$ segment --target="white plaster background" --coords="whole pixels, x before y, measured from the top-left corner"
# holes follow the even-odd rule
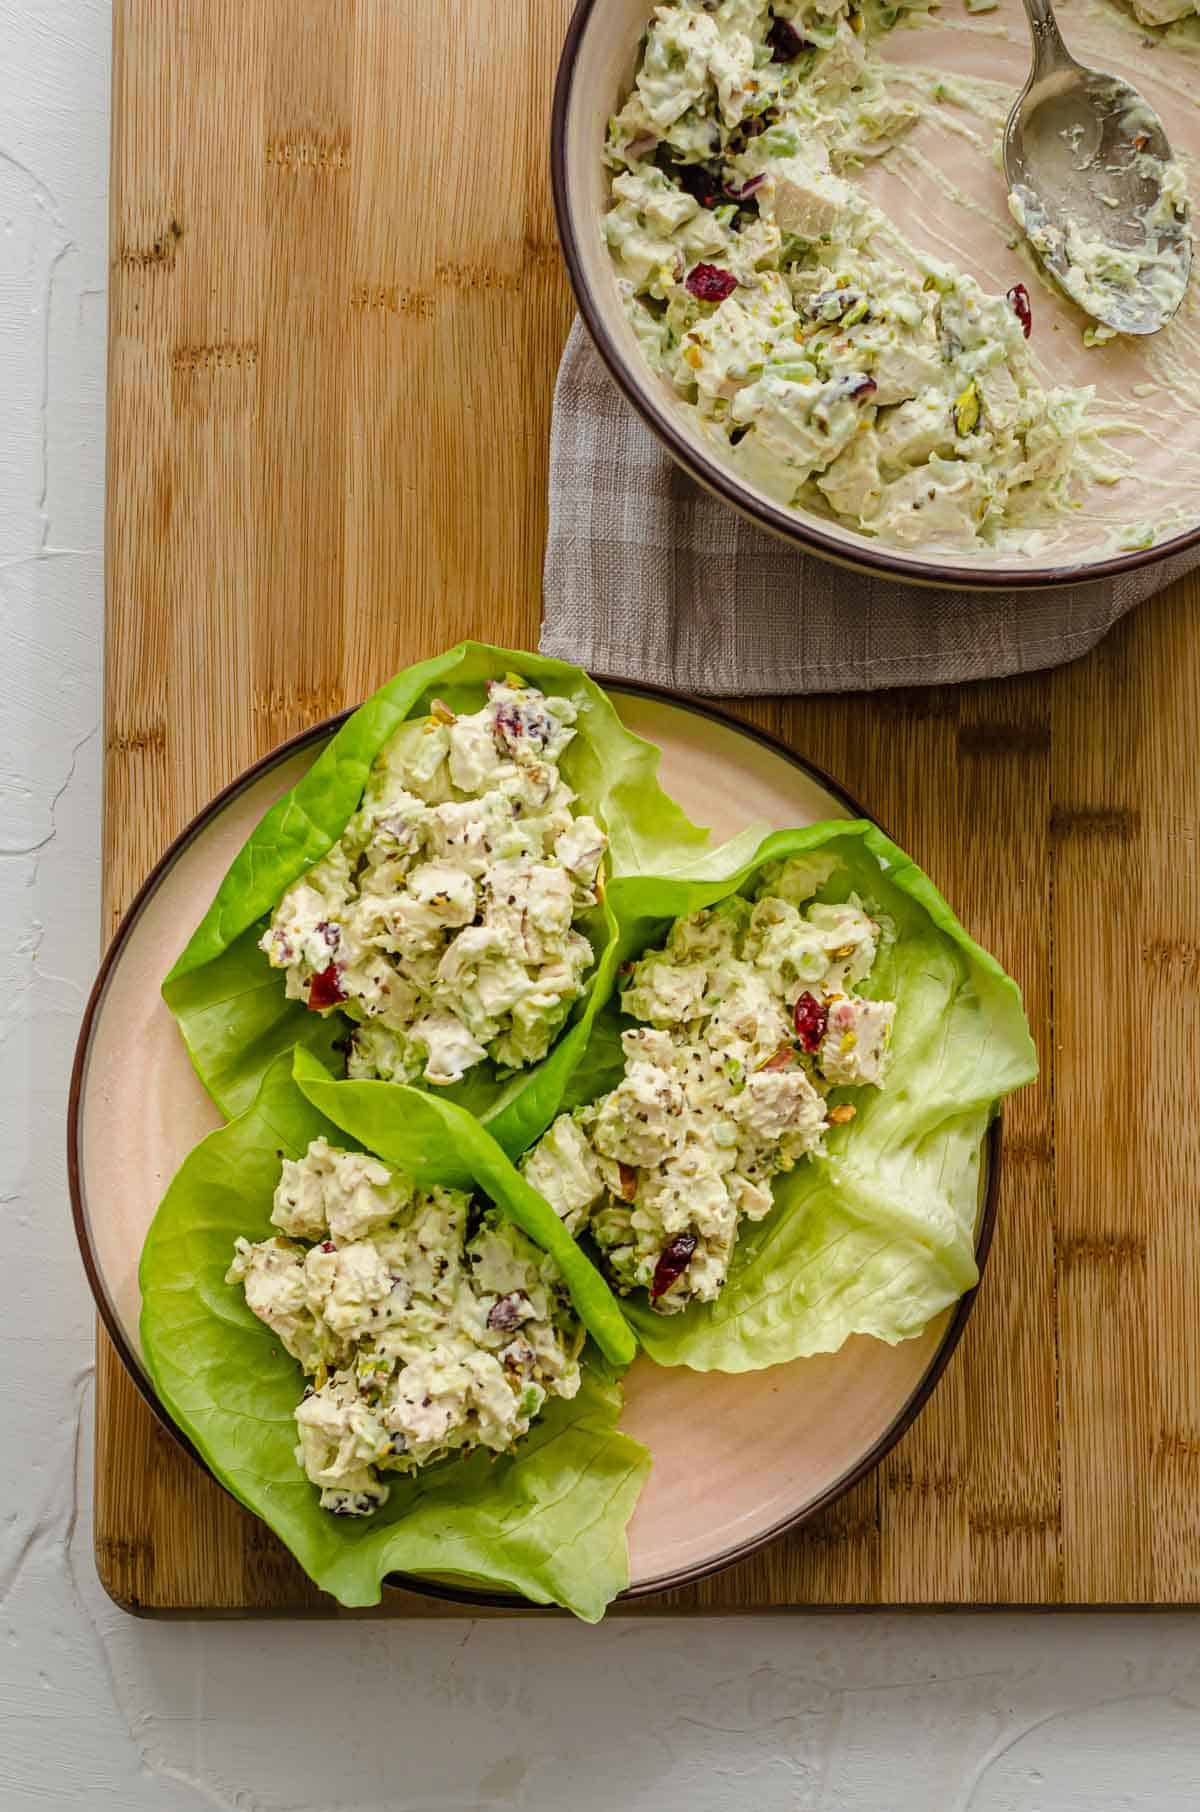
[[[0,1058],[7,1108],[0,1133],[0,1812],[159,1812],[211,1805],[278,1812],[466,1812],[486,1808],[725,1812],[1182,1812],[1200,1805],[1200,1625],[1189,1616],[805,1616],[686,1624],[377,1626],[161,1625],[131,1621],[109,1603],[95,1581],[90,1542],[91,1310],[70,1227],[62,1152],[66,1079],[77,1019],[97,957],[107,117],[110,16],[107,0],[0,0],[0,916]]]

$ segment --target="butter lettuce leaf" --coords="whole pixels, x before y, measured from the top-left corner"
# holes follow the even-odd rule
[[[283,973],[272,969],[256,943],[284,892],[335,845],[360,802],[374,758],[407,720],[426,714],[435,695],[457,711],[476,711],[484,701],[488,681],[515,670],[546,693],[569,698],[578,707],[577,735],[565,753],[560,770],[579,797],[579,809],[597,817],[607,830],[612,874],[726,873],[758,840],[753,830],[731,845],[715,846],[658,784],[659,749],[626,730],[607,695],[579,667],[537,655],[465,641],[443,654],[408,668],[384,685],[339,727],[298,783],[268,810],[230,866],[213,900],[163,984],[163,996],[177,1020],[194,1066],[214,1102],[227,1117],[248,1107],[272,1058],[298,1044],[312,1048],[326,1062],[337,1061],[336,1045],[351,1029],[343,1016],[311,1014],[302,1003],[285,999]],[[590,1029],[590,1015],[612,985],[613,965],[603,960],[615,934],[611,915],[599,911],[585,927],[597,956],[586,995],[575,1011],[576,1038],[567,1033],[545,1063],[504,1079],[485,1063],[448,1095],[488,1122],[503,1116],[499,1133],[507,1147],[550,1105],[552,1115]],[[541,1107],[523,1114],[520,1098],[540,1075]]]
[[[369,1150],[392,1168],[413,1176],[420,1184],[482,1189],[532,1240],[555,1259],[579,1317],[612,1363],[627,1366],[636,1355],[636,1343],[611,1289],[544,1198],[529,1185],[488,1130],[460,1107],[435,1094],[384,1081],[336,1080],[311,1053],[298,1049],[293,1055],[293,1077],[303,1096],[338,1128],[337,1143],[348,1132],[351,1145]]]
[[[659,1363],[736,1373],[837,1349],[854,1333],[893,1343],[915,1335],[976,1282],[975,1239],[986,1132],[1002,1097],[1036,1077],[1037,1061],[1017,986],[965,930],[930,880],[877,826],[852,820],[771,834],[739,871],[723,884],[642,877],[615,881],[608,896],[620,926],[619,957],[623,961],[660,942],[674,919],[757,883],[772,862],[811,851],[837,858],[833,873],[816,889],[818,899],[840,900],[855,892],[886,929],[879,956],[863,993],[898,1001],[886,1087],[836,1091],[832,1099],[854,1101],[857,1118],[829,1130],[826,1155],[802,1162],[774,1183],[775,1207],[760,1224],[743,1223],[726,1287],[714,1304],[695,1304],[671,1317],[652,1312],[642,1291],[627,1299],[626,1310],[646,1351]],[[613,1085],[619,1016],[615,999],[601,1016],[572,1081],[567,1106],[594,1097]]]
[[[294,1411],[305,1383],[301,1369],[246,1306],[241,1288],[224,1282],[237,1237],[267,1238],[281,1155],[299,1157],[316,1136],[354,1146],[304,1095],[293,1080],[290,1055],[271,1063],[251,1107],[196,1146],[172,1181],[147,1236],[141,1260],[141,1339],[147,1370],[166,1409],[225,1487],[274,1531],[317,1584],[348,1607],[375,1604],[387,1575],[399,1571],[520,1595],[535,1603],[560,1605],[593,1622],[628,1582],[626,1527],[650,1465],[649,1454],[617,1429],[623,1394],[617,1374],[591,1344],[586,1350],[583,1387],[572,1402],[554,1399],[515,1452],[496,1459],[484,1452],[441,1463],[416,1480],[394,1479],[386,1507],[367,1519],[336,1517],[324,1511],[296,1459]],[[420,1140],[427,1181],[484,1182],[451,1139],[452,1109],[428,1128]]]

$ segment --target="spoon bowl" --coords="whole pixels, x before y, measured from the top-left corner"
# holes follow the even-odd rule
[[[1034,51],[1033,72],[1009,115],[1002,146],[1011,209],[1043,263],[1071,298],[1108,329],[1142,336],[1161,329],[1181,304],[1190,272],[1191,240],[1186,197],[1162,122],[1133,86],[1112,74],[1082,66],[1066,50],[1048,0],[1026,0]]]

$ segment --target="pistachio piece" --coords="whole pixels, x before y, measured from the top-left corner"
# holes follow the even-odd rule
[[[970,433],[977,427],[980,417],[980,395],[976,384],[973,378],[955,400],[954,409],[954,417],[956,430],[960,438]]]

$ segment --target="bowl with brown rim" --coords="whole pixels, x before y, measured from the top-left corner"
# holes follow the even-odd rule
[[[1121,577],[1168,560],[1200,544],[1200,394],[1192,378],[1189,352],[1200,331],[1200,284],[1193,284],[1177,319],[1155,336],[1088,347],[1083,340],[1084,315],[1044,279],[1018,242],[988,138],[1026,78],[1029,52],[1021,8],[970,14],[958,8],[918,15],[883,41],[883,55],[908,78],[931,69],[954,77],[975,108],[968,125],[926,107],[917,125],[861,178],[873,200],[918,249],[950,260],[998,294],[1020,280],[1033,292],[1035,324],[1030,350],[1043,384],[1094,385],[1096,418],[1107,423],[1104,455],[1117,475],[1113,483],[1087,484],[1073,513],[1041,541],[1017,554],[999,549],[900,549],[807,510],[784,507],[736,471],[663,379],[646,364],[621,303],[603,229],[609,178],[604,159],[605,128],[632,88],[653,0],[578,0],[559,63],[551,131],[551,172],[559,241],[582,321],[607,370],[637,415],[690,477],[745,517],[802,550],[858,570],[917,585],[987,590],[1048,588]],[[1144,28],[1112,0],[1071,21],[1072,47],[1083,61],[1127,74],[1161,115],[1186,171],[1200,156],[1200,115],[1192,104],[1189,49],[1161,36],[1147,57]],[[1152,545],[1133,546],[1148,523],[1155,525]]]

